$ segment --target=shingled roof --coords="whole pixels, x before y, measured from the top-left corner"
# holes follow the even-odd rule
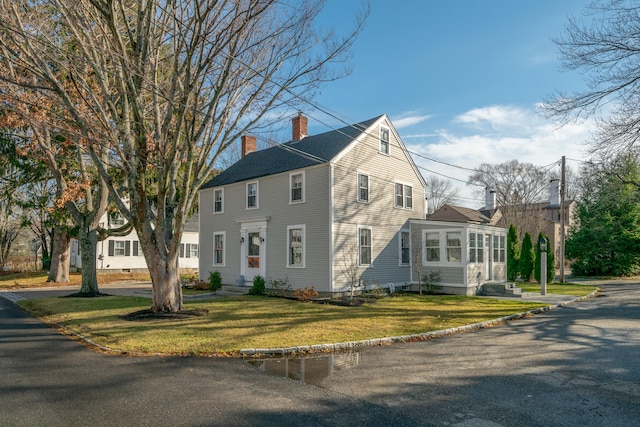
[[[298,141],[292,141],[273,147],[248,154],[221,173],[203,185],[201,189],[216,187],[272,175],[329,162],[374,123],[382,117],[382,115],[371,119],[335,130],[316,135],[306,137]]]
[[[467,208],[445,204],[442,207],[432,214],[428,216],[428,220],[470,223],[487,224],[492,224],[492,219],[479,211]],[[485,211],[489,214],[491,212]]]

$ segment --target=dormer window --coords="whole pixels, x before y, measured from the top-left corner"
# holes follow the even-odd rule
[[[389,129],[381,127],[380,130],[380,141],[379,152],[386,155],[389,155]]]

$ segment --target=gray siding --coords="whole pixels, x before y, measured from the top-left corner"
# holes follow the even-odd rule
[[[246,182],[232,184],[224,187],[224,214],[213,214],[213,188],[200,191],[201,238],[200,276],[205,279],[211,269],[220,270],[224,283],[234,284],[241,271],[241,254],[240,231],[242,221],[265,220],[267,224],[266,237],[263,246],[266,250],[266,262],[265,279],[288,279],[293,289],[314,286],[319,291],[329,292],[329,235],[329,165],[321,165],[305,169],[304,190],[304,202],[293,204],[289,202],[289,172],[258,179],[258,209],[246,209]],[[305,268],[287,268],[287,226],[304,225],[306,229],[305,254]],[[224,267],[213,266],[213,233],[217,231],[226,231],[227,248],[226,255],[226,263]]]
[[[506,280],[506,263],[492,259],[493,246],[487,246],[486,236],[506,236],[507,230],[502,228],[488,225],[434,221],[412,221],[411,225],[412,235],[412,251],[416,253],[421,252],[423,245],[422,236],[424,232],[436,232],[440,234],[440,262],[434,263],[422,262],[423,273],[431,271],[439,271],[441,275],[441,283],[444,292],[470,295],[475,294],[476,287],[488,280],[489,265],[491,261],[492,277],[491,282],[501,282]],[[446,249],[444,243],[446,232],[461,232],[462,242],[462,263],[447,263],[446,258]],[[483,234],[483,262],[469,262],[469,233]],[[414,267],[414,283],[418,280],[417,271]]]
[[[348,253],[358,250],[357,234],[358,226],[369,226],[372,230],[372,265],[360,269],[360,275],[370,283],[384,285],[388,283],[403,284],[410,282],[410,266],[400,265],[400,254],[398,244],[398,234],[401,229],[408,229],[408,220],[412,218],[425,218],[424,186],[420,177],[412,167],[412,163],[392,127],[387,122],[383,123],[390,131],[390,154],[386,155],[379,152],[379,126],[373,126],[363,139],[346,151],[344,155],[336,161],[333,170],[333,185],[334,197],[333,212],[335,245],[334,268],[334,291],[338,292],[348,290],[348,278],[344,275],[345,259],[353,258]],[[394,182],[403,183],[412,187],[412,195],[413,209],[394,208]],[[357,176],[358,172],[369,175],[369,203],[357,202],[358,197]]]

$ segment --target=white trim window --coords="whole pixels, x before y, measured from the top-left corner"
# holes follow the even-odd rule
[[[358,172],[357,175],[357,202],[369,203],[369,185],[370,179],[369,175],[364,173]]]
[[[394,199],[394,203],[395,207],[399,208],[408,209],[413,209],[413,197],[412,186],[410,185],[395,182],[394,185],[394,192],[395,196]]]
[[[410,232],[407,230],[401,230],[398,235],[399,259],[399,264],[402,266],[410,264]]]
[[[119,213],[115,213],[109,220],[109,225],[119,227],[124,225],[125,223],[125,218]]]
[[[294,268],[305,268],[305,252],[306,230],[306,225],[294,225],[287,227],[287,267]]]
[[[116,240],[109,240],[108,246],[108,256],[130,256],[130,241]]]
[[[424,261],[429,262],[440,262],[440,233],[436,232],[432,233],[424,232],[424,242],[425,252]]]
[[[253,181],[255,182],[250,182],[246,184],[246,209],[258,209],[258,181]]]
[[[223,232],[213,232],[213,246],[214,250],[213,257],[213,266],[225,266],[225,256],[226,236],[226,232],[222,231]]]
[[[446,246],[447,262],[452,263],[458,263],[462,262],[462,233],[458,231],[459,232],[446,232]]]
[[[214,189],[214,198],[213,205],[214,203],[214,208],[213,210],[214,214],[224,213],[224,188]]]
[[[469,263],[484,263],[484,238],[482,233],[469,232]]]
[[[305,176],[304,170],[303,172],[291,173],[289,182],[290,184],[290,203],[303,203],[305,196],[304,192]]]
[[[494,235],[493,238],[494,244],[493,251],[494,249],[493,261],[503,263],[505,262],[505,236],[500,236]]]
[[[372,228],[368,226],[358,226],[358,257],[359,265],[371,265],[372,259]]]
[[[390,133],[388,128],[380,127],[379,136],[379,152],[383,154],[388,155],[390,154],[390,150],[389,137]]]

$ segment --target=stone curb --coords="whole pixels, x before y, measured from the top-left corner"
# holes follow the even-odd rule
[[[423,341],[463,332],[486,328],[504,324],[508,321],[527,317],[538,314],[579,301],[597,296],[599,288],[589,294],[569,301],[490,320],[462,326],[417,334],[391,337],[377,338],[366,340],[329,344],[320,344],[282,348],[262,349],[258,348],[248,349],[241,349],[238,354],[242,357],[262,357],[285,356],[309,354],[321,352],[352,351],[368,347],[390,345],[395,343]],[[134,356],[166,356],[161,353],[150,353],[138,354],[103,346],[61,324],[52,324],[56,329],[83,342],[92,347],[107,353]],[[17,301],[25,299],[19,296],[13,300],[9,295],[11,291],[1,291],[0,295],[17,305]]]
[[[600,289],[597,289],[589,294],[566,302],[555,304],[524,312],[472,324],[441,330],[409,335],[371,339],[367,340],[328,344],[321,344],[281,348],[262,349],[258,348],[248,348],[240,350],[239,355],[249,357],[260,357],[287,356],[309,354],[318,352],[351,351],[363,348],[377,346],[390,345],[396,343],[422,341],[459,333],[501,325],[509,321],[528,317],[537,314],[543,313],[547,311],[589,298],[595,297],[598,293]]]

